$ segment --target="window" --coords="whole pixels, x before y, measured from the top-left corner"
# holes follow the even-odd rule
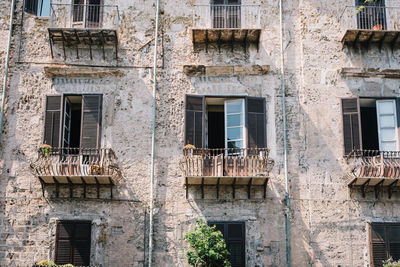
[[[400,98],[394,99],[359,98],[348,98],[342,100],[343,129],[344,137],[344,146],[345,154],[349,154],[353,149],[356,150],[361,149],[368,150],[397,151],[400,149],[399,144],[400,110]]]
[[[385,0],[376,0],[369,2],[365,2],[365,0],[357,0],[357,7],[362,6],[365,7],[357,12],[357,21],[358,29],[386,30],[386,15]]]
[[[56,241],[55,264],[72,264],[76,266],[90,266],[90,256],[91,234],[91,221],[58,221],[57,225],[56,236]]]
[[[383,266],[383,262],[391,257],[395,260],[400,260],[400,223],[372,223],[370,226],[370,241],[371,263],[372,267],[378,267]]]
[[[95,148],[99,147],[100,143],[101,115],[102,111],[102,95],[64,95],[62,96],[47,96],[45,120],[44,143],[52,146],[53,147],[76,148]]]
[[[224,237],[225,243],[226,241],[227,248],[230,253],[229,259],[232,267],[245,267],[245,222],[210,222],[209,225],[215,225],[217,230],[221,231]]]
[[[212,16],[213,28],[240,28],[241,16],[241,9],[240,0],[211,0],[211,12]]]
[[[101,0],[73,0],[73,27],[80,28],[98,28],[101,26],[103,11],[103,6]]]
[[[39,16],[43,16],[48,17],[50,14],[50,0],[25,0],[24,3],[24,10],[29,13]]]
[[[211,97],[186,95],[185,143],[194,145],[197,148],[233,149],[238,148],[266,148],[266,128],[265,99],[253,97]]]

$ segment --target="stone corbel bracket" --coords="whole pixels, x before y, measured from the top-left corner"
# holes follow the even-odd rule
[[[194,65],[183,65],[183,71],[187,76],[191,77],[214,76],[257,76],[266,75],[270,69],[270,65],[245,65],[247,66],[239,65],[232,65],[216,66]]]
[[[400,77],[400,69],[393,69],[371,68],[356,68],[351,67],[347,68],[341,68],[340,70],[340,74],[345,77],[367,78],[380,78],[395,79],[399,79]]]
[[[121,77],[125,75],[122,71],[116,69],[100,68],[77,67],[44,67],[44,71],[47,76],[51,78],[94,78],[117,77]]]

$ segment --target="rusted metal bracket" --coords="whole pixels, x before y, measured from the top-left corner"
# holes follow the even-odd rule
[[[368,186],[369,183],[371,179],[369,179],[365,182],[363,182],[365,183],[361,185],[362,197],[365,198],[365,187]]]
[[[399,180],[395,180],[395,181],[391,183],[388,187],[388,198],[391,199],[392,195],[392,193],[393,187],[397,185],[398,181]]]
[[[381,181],[377,183],[374,187],[375,194],[375,198],[378,199],[378,195],[379,191],[378,191],[380,186],[383,184],[384,180],[383,178]]]

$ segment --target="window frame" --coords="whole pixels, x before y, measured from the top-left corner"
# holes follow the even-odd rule
[[[245,267],[246,265],[246,244],[247,246],[246,239],[246,222],[244,221],[207,221],[207,224],[210,226],[220,224],[224,225],[224,233],[222,233],[223,237],[225,241],[227,250],[229,251],[228,247],[229,247],[228,241],[229,243],[228,230],[228,225],[233,224],[239,224],[242,226],[243,234],[242,233],[243,239],[241,243],[242,245],[242,256],[243,266]],[[234,264],[233,267],[235,267]]]
[[[374,267],[374,260],[373,247],[372,230],[373,226],[384,226],[385,228],[385,236],[386,240],[384,240],[386,248],[385,247],[386,254],[390,257],[391,257],[390,252],[390,240],[389,236],[386,236],[389,231],[387,230],[391,227],[395,226],[400,227],[400,222],[370,222],[367,227],[368,227],[369,250],[370,262],[371,267]]]
[[[263,101],[264,131],[263,135],[264,147],[256,147],[259,148],[266,148],[268,145],[268,139],[267,130],[268,122],[267,101],[266,97],[262,96],[236,95],[206,95],[208,94],[201,95],[189,94],[185,94],[184,103],[184,124],[183,141],[184,145],[188,145],[187,140],[188,139],[187,132],[187,123],[188,119],[187,112],[187,101],[188,97],[202,97],[203,99],[202,106],[203,104],[203,116],[202,143],[202,147],[196,147],[199,148],[208,148],[208,137],[207,139],[208,132],[207,128],[208,124],[206,117],[207,117],[207,98],[224,98],[230,100],[244,99],[244,148],[246,149],[250,148],[249,135],[249,127],[248,123],[249,121],[248,100],[251,99],[262,99]],[[224,118],[225,116],[225,109],[224,111]]]
[[[73,224],[75,229],[77,224],[86,224],[90,225],[90,230],[88,239],[89,239],[89,266],[90,264],[90,260],[92,252],[92,248],[91,244],[92,240],[92,221],[88,220],[57,220],[56,225],[56,234],[55,245],[54,262],[58,265],[57,261],[59,250],[58,252],[59,234],[59,225],[63,224],[64,223],[68,223]],[[70,238],[70,256],[69,256],[72,261],[71,264],[75,265],[74,262],[74,258],[73,253],[74,247],[75,237]]]

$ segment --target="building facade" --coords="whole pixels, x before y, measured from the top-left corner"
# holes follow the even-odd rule
[[[229,249],[232,266],[382,266],[382,260],[400,258],[399,166],[400,104],[399,26],[400,8],[394,0],[376,1],[360,9],[361,0],[319,1],[283,1],[281,18],[279,0],[230,0],[160,1],[159,33],[155,35],[157,6],[155,1],[134,0],[74,1],[16,0],[13,9],[10,1],[1,2],[0,67],[3,74],[6,66],[10,11],[14,13],[1,143],[0,218],[0,266],[30,266],[41,260],[87,266],[148,266],[150,252],[153,266],[186,266],[184,234],[195,227],[195,218],[202,218],[222,231]],[[154,85],[156,89],[155,128],[152,127]],[[153,54],[157,45],[155,77]],[[153,132],[155,136],[155,152],[151,151]],[[151,171],[154,166],[154,183],[152,187]],[[151,229],[153,234],[152,244],[148,241]]]

